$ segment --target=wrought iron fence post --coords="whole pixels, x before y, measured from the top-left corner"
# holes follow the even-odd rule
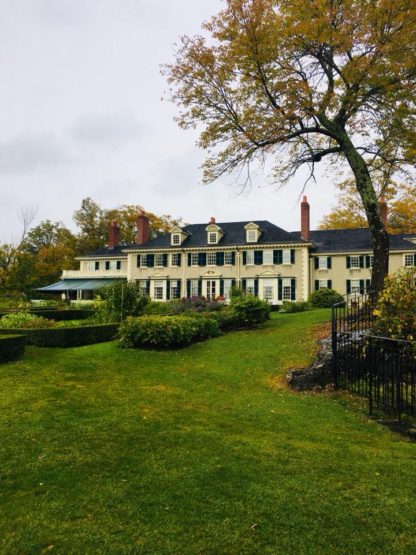
[[[397,419],[399,420],[401,419],[402,405],[402,399],[401,382],[402,382],[401,375],[403,358],[401,350],[397,353],[396,376],[396,392],[397,414]]]
[[[367,347],[367,360],[370,360],[370,364],[368,365],[369,369],[369,414],[372,415],[373,411],[373,357],[371,356],[372,350],[371,339],[370,335],[367,339],[368,342]]]
[[[336,308],[334,304],[332,306],[332,380],[336,388],[338,385],[338,368],[337,345],[337,329]]]

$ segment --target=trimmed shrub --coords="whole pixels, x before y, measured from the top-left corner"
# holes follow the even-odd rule
[[[26,343],[26,335],[5,335],[7,336],[0,335],[0,363],[2,363],[16,360],[22,356],[24,352]]]
[[[55,322],[42,317],[31,314],[27,312],[17,312],[13,313],[10,313],[0,318],[0,329],[22,329],[45,328],[50,328],[55,326]]]
[[[27,329],[23,330],[13,329],[2,329],[1,334],[12,334],[23,333],[27,338],[27,344],[35,345],[41,347],[73,347],[113,340],[117,334],[118,324],[102,324],[100,325],[95,325],[72,327],[60,327],[45,329]]]
[[[188,345],[195,341],[217,336],[220,334],[218,323],[212,318],[197,318],[190,316],[167,316],[149,315],[136,318],[129,317],[121,324],[119,334],[121,347],[137,347],[170,348],[178,347]]]
[[[330,308],[333,304],[343,302],[344,300],[343,296],[336,291],[332,289],[325,288],[315,291],[310,295],[309,300],[313,307],[320,308]]]
[[[246,295],[233,297],[231,301],[230,308],[235,314],[240,327],[249,327],[267,321],[270,317],[270,306],[267,302],[252,296]]]
[[[284,301],[281,307],[280,312],[285,313],[295,313],[302,312],[309,309],[310,307],[309,303],[307,302],[296,302]]]

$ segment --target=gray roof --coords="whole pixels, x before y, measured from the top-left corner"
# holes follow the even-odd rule
[[[182,229],[189,235],[180,246],[185,248],[212,247],[218,246],[222,247],[248,244],[252,246],[258,245],[277,244],[291,244],[308,243],[299,238],[295,237],[290,233],[275,225],[268,221],[257,221],[251,220],[240,222],[216,223],[221,229],[224,234],[217,245],[208,244],[206,228],[210,223],[185,225]],[[178,246],[171,246],[171,234],[167,233],[147,242],[142,245],[129,245],[126,249],[177,249]],[[262,231],[260,238],[256,243],[247,243],[245,226],[252,222],[257,224]]]
[[[311,240],[314,245],[313,253],[338,252],[371,252],[373,250],[369,228],[359,228],[357,229],[316,230],[311,231]],[[415,238],[415,234],[399,234],[395,235],[390,235],[390,251],[416,250],[416,245],[409,240]],[[300,232],[293,232],[291,236],[300,237]]]
[[[224,234],[217,245],[208,244],[206,228],[209,224],[191,224],[182,228],[188,235],[180,247],[185,248],[216,247],[214,246],[224,247],[236,245],[264,246],[270,244],[308,244],[300,236],[300,231],[288,232],[266,220],[258,221],[252,221],[219,223],[215,224],[221,228]],[[372,252],[372,246],[369,228],[359,228],[357,229],[316,230],[311,231],[312,253],[336,252]],[[124,251],[142,249],[178,249],[178,246],[171,246],[171,233],[166,233],[141,245],[134,244],[120,245],[112,249],[105,247],[78,258],[101,257],[122,257],[127,255]],[[415,238],[416,234],[390,235],[390,250],[397,251],[416,250],[416,245],[409,240]],[[256,224],[263,230],[257,243],[247,243],[245,226],[252,222]]]

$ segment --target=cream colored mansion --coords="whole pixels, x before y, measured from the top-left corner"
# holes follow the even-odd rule
[[[154,300],[159,301],[202,295],[209,299],[221,298],[228,299],[232,285],[238,285],[248,293],[274,304],[280,304],[284,301],[306,301],[313,290],[330,287],[342,294],[353,292],[363,293],[371,287],[372,256],[369,229],[324,230],[310,231],[309,226],[309,205],[305,196],[301,205],[301,232],[288,232],[267,221],[253,221],[217,223],[213,217],[208,224],[196,224],[173,228],[169,233],[150,240],[148,222],[144,213],[138,214],[136,243],[128,245],[120,245],[120,231],[116,222],[111,222],[108,247],[79,258],[80,270],[64,271],[61,282],[44,287],[43,291],[60,291],[70,298],[91,298],[93,290],[119,279],[138,282],[142,290]],[[403,267],[416,265],[416,237],[406,234],[390,236],[390,272]]]

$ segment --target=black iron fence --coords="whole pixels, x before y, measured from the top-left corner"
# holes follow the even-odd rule
[[[333,306],[332,313],[333,380],[336,386],[351,390],[369,399],[369,411],[380,410],[398,418],[403,414],[416,416],[416,342],[397,340],[376,336],[373,332],[374,317],[373,312],[375,294],[370,292],[365,294],[355,293],[346,296],[344,301]]]

